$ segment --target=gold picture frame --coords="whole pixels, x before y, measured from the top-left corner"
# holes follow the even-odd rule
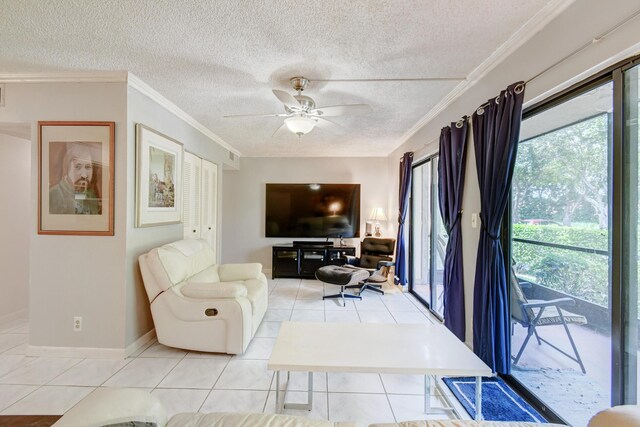
[[[115,122],[83,121],[39,121],[38,129],[38,234],[63,235],[114,236],[114,154]]]

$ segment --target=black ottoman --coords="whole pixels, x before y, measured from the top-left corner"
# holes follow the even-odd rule
[[[346,305],[345,298],[362,299],[359,295],[356,295],[345,293],[345,286],[357,284],[369,278],[370,274],[367,270],[348,265],[341,266],[333,265],[328,266],[324,266],[315,271],[315,275],[318,280],[322,282],[338,286],[340,286],[340,293],[336,294],[323,296],[323,299],[341,298],[344,307]]]

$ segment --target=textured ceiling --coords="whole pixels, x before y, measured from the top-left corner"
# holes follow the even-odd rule
[[[160,0],[0,0],[0,73],[129,70],[246,156],[385,156],[404,141],[404,136],[460,81],[320,82],[316,80],[443,78],[465,78],[551,0],[505,0],[335,1]],[[283,118],[223,118],[224,114],[283,113],[283,107],[270,90],[281,89],[293,93],[287,79],[300,74],[312,80],[304,94],[313,98],[318,106],[365,103],[372,106],[372,114],[332,118],[346,129],[342,135],[316,129],[301,138],[284,130],[271,137]]]

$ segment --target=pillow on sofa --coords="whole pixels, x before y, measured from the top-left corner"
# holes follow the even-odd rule
[[[214,255],[211,248],[203,241],[198,239],[180,241],[165,245],[152,251],[156,251],[165,271],[174,285],[178,284],[191,276],[201,271],[215,263]],[[187,252],[186,248],[191,248],[192,250]]]
[[[240,283],[234,282],[220,282],[216,283],[206,282],[188,282],[180,288],[181,293],[186,297],[200,299],[223,298],[230,298],[247,297],[247,290],[245,286]]]

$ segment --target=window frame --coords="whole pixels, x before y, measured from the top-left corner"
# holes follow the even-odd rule
[[[435,280],[435,259],[433,255],[436,251],[436,243],[434,239],[435,223],[433,219],[435,215],[440,215],[439,202],[434,197],[435,191],[434,178],[437,178],[438,172],[438,168],[433,166],[437,166],[439,161],[439,151],[423,158],[412,164],[412,178],[414,169],[431,162],[431,176],[430,193],[429,197],[431,201],[430,206],[430,214],[431,218],[430,225],[430,238],[429,244],[430,250],[429,269],[430,284],[429,293],[429,300],[431,300],[432,292],[432,285]],[[413,256],[414,252],[413,231],[414,226],[413,205],[414,198],[413,193],[413,186],[412,184],[409,199],[409,211],[410,215],[409,228],[409,251],[408,255],[409,263],[409,292],[429,310],[429,312],[441,322],[445,322],[443,316],[436,311],[432,306],[430,301],[425,300],[422,295],[416,292],[413,287],[413,279],[414,275],[413,268]]]
[[[629,250],[629,216],[628,205],[630,197],[629,175],[633,173],[637,174],[638,170],[629,170],[624,161],[632,150],[639,149],[624,139],[625,126],[624,95],[625,97],[624,72],[632,68],[640,65],[640,54],[613,65],[539,102],[524,109],[522,116],[523,121],[581,95],[604,84],[613,83],[613,91],[612,136],[608,175],[610,200],[609,228],[610,232],[609,244],[611,296],[611,347],[612,355],[611,378],[611,405],[637,404],[637,349],[632,355],[627,351],[628,345],[625,326],[626,317],[626,308],[625,304],[630,292],[638,292],[629,288],[630,280],[624,269],[633,255]],[[544,403],[531,391],[512,375],[500,375],[504,380],[526,399],[551,422],[566,423],[566,421]],[[502,220],[501,242],[504,250],[505,267],[509,265],[512,258],[512,195],[510,191],[510,200]],[[511,268],[506,268],[507,281],[511,280]]]

